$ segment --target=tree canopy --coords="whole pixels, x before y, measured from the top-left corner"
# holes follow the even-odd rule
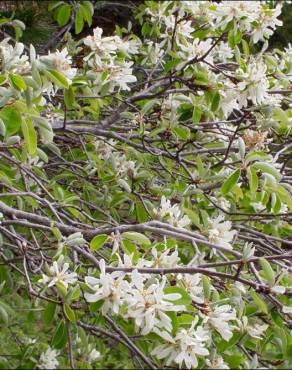
[[[1,18],[0,26],[14,29],[15,37],[5,37],[0,43],[0,317],[0,368],[50,369],[57,368],[87,369],[98,368],[158,369],[163,368],[211,369],[288,368],[292,366],[291,201],[292,45],[274,48],[268,43],[275,31],[283,26],[282,17],[284,2],[210,1],[147,1],[125,4],[136,24],[130,21],[110,34],[91,24],[99,2],[49,1],[49,8],[60,27],[58,49],[54,48],[54,37],[48,52],[39,54],[33,45],[26,45],[19,41],[25,25],[13,17]]]

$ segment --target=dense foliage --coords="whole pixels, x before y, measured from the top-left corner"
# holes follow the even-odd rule
[[[94,10],[90,1],[72,2],[56,1],[49,5],[66,41],[62,47],[42,55],[37,54],[33,45],[28,48],[20,42],[5,37],[0,43],[0,219],[0,368],[179,368],[198,369],[292,368],[291,199],[292,48],[290,44],[280,49],[269,48],[269,39],[282,23],[280,19],[283,3],[232,1],[147,1],[131,6],[132,15],[140,25],[141,34],[133,33],[131,21],[126,27],[116,27],[115,35],[105,36],[101,28],[94,27],[89,35],[79,38],[66,33],[72,26],[79,35],[86,25],[91,27]],[[14,27],[18,39],[25,24],[7,17],[0,24]]]

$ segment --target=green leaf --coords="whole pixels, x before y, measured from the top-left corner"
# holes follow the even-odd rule
[[[228,33],[228,44],[230,48],[233,48],[235,45],[234,35],[234,31],[232,28]]]
[[[78,34],[81,32],[84,26],[83,11],[81,7],[79,7],[76,12],[75,21],[75,33]]]
[[[292,209],[292,205],[291,194],[283,186],[279,185],[277,187],[273,189],[276,193],[278,196],[280,200],[288,205],[289,209]]]
[[[150,242],[149,238],[144,235],[137,232],[124,232],[122,235],[123,238],[131,240],[143,245],[148,246],[152,245],[151,244],[151,240]]]
[[[126,239],[123,239],[121,243],[122,247],[126,254],[128,254],[130,256],[134,255],[133,256],[133,262],[137,262],[139,258],[139,253],[137,249],[137,246],[130,241]]]
[[[104,300],[100,300],[89,304],[89,309],[91,314],[95,313],[95,312],[99,311],[102,306],[104,302]]]
[[[93,238],[90,243],[90,249],[93,251],[95,251],[101,248],[107,240],[108,240],[109,236],[105,234],[100,234],[102,235],[98,235]]]
[[[265,277],[268,282],[270,286],[274,286],[275,284],[275,273],[272,268],[270,264],[267,260],[262,257],[259,260],[260,265],[263,270]]]
[[[63,309],[64,307],[64,311],[65,315],[70,322],[75,322],[76,320],[75,314],[73,310],[71,308],[67,303],[65,303]]]
[[[259,309],[266,314],[268,314],[268,308],[266,304],[254,290],[251,290],[250,293],[251,297],[253,298],[254,302]]]
[[[248,43],[243,39],[242,40],[242,46],[244,54],[247,58],[248,58],[250,54],[249,49]]]
[[[241,160],[244,160],[245,154],[246,152],[246,148],[244,140],[240,137],[238,139],[239,152]]]
[[[185,214],[189,217],[193,224],[197,226],[199,229],[201,226],[200,221],[200,217],[198,213],[191,209],[185,208],[184,209]]]
[[[32,157],[33,156],[36,154],[37,146],[37,135],[31,120],[28,118],[24,120],[23,120],[21,124],[23,134],[25,142],[28,148],[29,153]]]
[[[251,193],[255,193],[257,191],[258,187],[258,180],[257,173],[256,169],[251,166],[247,170],[247,175],[249,182],[250,189]]]
[[[234,41],[236,45],[240,43],[242,39],[242,33],[240,29],[238,28],[235,33],[234,36]]]
[[[66,337],[66,329],[65,325],[64,320],[61,320],[54,333],[52,341],[52,346],[56,348],[62,341],[64,337],[65,335]]]
[[[259,170],[260,170],[265,173],[268,173],[275,177],[276,180],[280,181],[282,177],[281,173],[272,165],[268,163],[264,162],[257,162],[253,164],[253,167]]]
[[[6,82],[7,78],[5,75],[0,75],[0,85],[4,84]]]
[[[211,295],[211,287],[210,278],[207,276],[206,275],[202,275],[202,279],[203,287],[204,296],[205,300],[209,300]]]
[[[174,304],[189,305],[192,301],[192,300],[191,296],[187,293],[185,289],[175,286],[171,286],[173,287],[168,287],[164,288],[164,294],[167,295],[177,294],[179,297],[178,299],[174,300],[168,300],[166,296],[165,300],[172,302],[176,303]]]
[[[66,89],[68,89],[69,85],[67,80],[65,76],[64,76],[59,72],[55,70],[51,69],[47,69],[49,70],[44,70],[44,72],[50,80],[56,84],[56,85]]]
[[[207,73],[203,71],[197,71],[195,74],[195,81],[194,81],[196,84],[203,85],[209,84],[209,78]]]
[[[201,107],[195,106],[194,105],[192,120],[194,124],[196,124],[200,123],[202,112],[200,108]]]
[[[151,110],[154,106],[154,105],[158,103],[158,100],[151,100],[147,102],[146,103],[141,110],[141,115],[143,116]]]
[[[213,97],[212,100],[211,107],[211,111],[213,112],[217,111],[218,108],[220,103],[220,94],[217,92],[216,92]]]
[[[236,169],[228,178],[222,185],[220,190],[222,195],[226,195],[237,183],[240,176],[240,169]]]
[[[136,216],[139,223],[142,223],[148,221],[149,217],[148,214],[145,209],[142,203],[140,202],[136,202],[135,208],[136,212]]]
[[[142,36],[144,36],[144,37],[148,35],[146,34],[149,34],[151,29],[151,25],[147,22],[144,22],[142,27],[141,32]]]
[[[92,3],[89,1],[83,1],[81,5],[82,7],[84,19],[85,19],[89,27],[91,27],[92,23],[92,19],[94,11]]]
[[[173,69],[176,66],[181,62],[181,59],[174,59],[169,61],[165,64],[164,68],[164,72],[166,73]]]
[[[48,6],[48,10],[51,11],[58,7],[65,2],[63,1],[51,1],[49,5]]]
[[[65,298],[67,294],[67,290],[64,284],[60,281],[56,283],[56,286],[58,291],[63,298]]]
[[[246,165],[250,163],[250,162],[257,161],[263,161],[270,160],[271,158],[271,156],[270,156],[265,153],[256,151],[257,152],[251,152],[246,155],[245,160]]]
[[[44,320],[45,325],[49,325],[52,321],[54,318],[57,306],[55,303],[49,302],[46,307],[44,311],[43,318],[43,322]]]
[[[228,45],[232,48],[236,47],[234,46],[241,42],[242,36],[242,34],[239,28],[236,31],[232,28],[228,33]]]
[[[63,26],[67,24],[70,18],[71,10],[71,6],[68,4],[64,4],[57,10],[56,14],[56,18],[59,25],[59,26]]]
[[[10,74],[9,73],[9,78],[12,85],[15,89],[19,91],[23,90],[27,88],[27,86],[24,80],[20,75]]]
[[[5,136],[6,134],[6,127],[2,119],[0,117],[0,135]]]
[[[71,85],[68,89],[64,90],[64,99],[67,109],[71,109],[73,108],[74,100],[74,93],[72,88]]]
[[[282,123],[282,127],[287,127],[289,120],[288,114],[282,109],[280,107],[276,107],[274,110],[274,115],[275,119],[281,122]]]
[[[7,311],[5,305],[0,302],[0,325],[1,323],[8,324],[9,322],[9,316]]]
[[[19,129],[21,125],[22,119],[20,114],[16,109],[14,106],[5,106],[0,112],[0,117],[3,121],[5,125],[6,129],[6,137],[12,136],[13,135],[18,132]]]
[[[185,325],[189,325],[187,326],[191,325],[194,320],[194,316],[193,316],[189,314],[183,314],[177,317],[177,322],[178,326]]]
[[[78,286],[76,286],[72,291],[70,294],[70,301],[78,300],[80,296],[81,292],[80,287]]]
[[[187,127],[177,126],[172,129],[175,134],[180,138],[183,140],[188,140],[190,137],[190,129]]]

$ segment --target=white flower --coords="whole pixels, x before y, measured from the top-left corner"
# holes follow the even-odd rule
[[[215,54],[219,61],[224,63],[228,60],[226,59],[230,59],[233,57],[233,53],[232,49],[228,46],[228,44],[222,41],[221,41],[215,50]]]
[[[25,73],[29,68],[28,56],[22,55],[24,50],[24,44],[20,43],[16,43],[14,47],[9,44],[9,38],[6,38],[0,42],[0,66],[2,71],[10,71],[16,73]]]
[[[196,317],[193,322],[189,329],[180,328],[173,340],[169,341],[171,343],[164,344],[159,346],[152,351],[151,354],[156,356],[159,359],[166,359],[166,366],[168,366],[174,362],[174,363],[178,364],[180,368],[184,368],[193,369],[197,368],[198,364],[197,356],[206,356],[210,353],[205,347],[205,342],[209,340],[209,336],[207,331],[200,326],[195,329],[195,327],[198,321],[198,317]]]
[[[282,308],[282,312],[286,314],[292,314],[292,305],[291,307],[287,306],[283,306]]]
[[[153,263],[152,261],[149,261],[141,257],[140,257],[135,265],[133,262],[133,255],[135,254],[127,255],[129,254],[124,254],[123,257],[123,261],[120,256],[121,255],[117,255],[118,259],[118,266],[121,267],[130,268],[135,267],[139,268],[144,267],[151,267]]]
[[[217,27],[225,28],[227,24],[231,21],[233,21],[237,23],[242,31],[248,30],[251,28],[251,24],[256,18],[260,10],[260,2],[258,1],[249,2],[243,1],[222,1],[216,6],[215,10],[211,10],[215,17],[216,28]]]
[[[68,55],[68,51],[66,47],[61,51],[57,50],[53,53],[48,52],[50,53],[49,54],[45,56],[40,56],[39,61],[47,66],[56,70],[65,76],[69,81],[69,82],[73,79],[77,72],[77,68],[73,68],[71,67],[72,63],[72,57]]]
[[[209,312],[207,316],[205,318],[204,322],[208,322],[208,324],[212,327],[221,335],[224,340],[229,341],[233,334],[231,330],[232,330],[234,326],[230,327],[228,322],[234,320],[236,320],[236,313],[234,309],[229,305],[221,305],[223,306],[216,307],[214,311]]]
[[[35,339],[27,337],[26,339],[26,343],[29,345],[31,345],[35,343],[36,343],[37,339],[35,337]]]
[[[161,38],[169,38],[169,42],[171,40],[173,35],[173,31],[176,26],[176,32],[174,36],[174,39],[177,45],[180,45],[182,40],[181,41],[182,37],[186,39],[192,38],[191,37],[191,35],[194,30],[192,26],[192,21],[182,20],[180,22],[176,22],[176,17],[173,15],[168,15],[170,16],[165,16],[163,19],[165,23],[166,27],[166,33],[160,35]]]
[[[292,46],[290,42],[288,45],[289,46],[285,48],[284,51],[284,58],[287,59],[288,62],[291,62],[292,60]]]
[[[232,113],[234,109],[238,109],[239,105],[237,101],[238,95],[235,89],[236,89],[234,85],[229,83],[226,81],[224,84],[224,89],[220,89],[220,98],[221,96],[220,103],[220,107],[222,110],[225,118],[229,118],[227,117]]]
[[[114,140],[110,139],[106,142],[103,140],[99,140],[99,139],[94,141],[94,146],[97,153],[103,160],[108,160],[109,158],[112,154],[115,147],[116,143]]]
[[[248,322],[248,318],[245,316],[244,316],[239,320],[238,318],[237,320],[241,333],[245,333],[245,332],[252,337],[256,339],[262,339],[262,336],[269,326],[265,324],[261,325],[259,323],[255,322],[250,323]]]
[[[113,244],[112,253],[111,253],[112,255],[116,253],[119,249],[119,248],[121,241],[121,237],[119,232],[118,231],[115,233],[111,233],[110,238],[110,239]]]
[[[275,285],[277,286],[273,286],[271,289],[271,293],[272,292],[276,294],[284,294],[286,290],[287,289],[283,286]]]
[[[151,21],[155,22],[156,21],[160,22],[162,19],[164,22],[165,16],[165,14],[164,14],[166,10],[172,2],[173,1],[162,1],[157,3],[157,6],[153,7],[147,7],[146,10],[147,14],[151,15]]]
[[[219,193],[217,192],[214,193],[215,196],[210,199],[216,204],[222,208],[227,211],[229,210],[231,205],[229,201],[223,197],[220,197]]]
[[[158,252],[156,248],[154,246],[151,250],[152,256],[153,254],[154,259],[151,259],[151,267],[159,268],[160,267],[164,268],[168,268],[177,266],[180,260],[177,249],[173,252],[172,251],[172,254],[170,249],[166,249],[166,250],[162,252]]]
[[[117,153],[114,159],[116,169],[118,174],[121,175],[130,173],[135,177],[137,173],[136,169],[136,165],[134,161],[130,160],[127,160],[125,155],[121,155],[118,153]]]
[[[231,243],[236,233],[236,231],[235,230],[231,230],[232,225],[231,221],[222,221],[224,220],[224,216],[223,215],[219,215],[219,216],[212,220],[209,219],[209,227],[208,232],[209,236],[209,240],[213,243],[226,248],[231,248],[232,250],[232,246]]]
[[[57,359],[58,353],[59,355],[58,351],[54,350],[53,350],[49,347],[46,352],[44,352],[41,354],[38,366],[41,369],[57,369],[59,363]]]
[[[288,211],[288,206],[285,204],[281,204],[281,210],[280,208],[279,213],[287,213]]]
[[[266,207],[260,202],[252,202],[250,203],[252,207],[253,207],[256,212],[260,212],[264,210]]]
[[[141,329],[141,334],[146,335],[152,331],[159,335],[162,333],[161,329],[165,329],[168,331],[172,331],[172,325],[170,317],[164,312],[173,311],[180,311],[185,309],[185,306],[181,305],[176,305],[168,301],[169,300],[173,301],[180,298],[180,294],[164,294],[163,290],[164,290],[166,279],[164,276],[161,283],[157,282],[150,284],[147,288],[144,284],[145,277],[138,273],[135,269],[131,276],[132,280],[131,284],[132,288],[129,293],[126,299],[128,312],[124,317],[133,318],[135,321],[136,327]]]
[[[117,49],[128,57],[130,57],[132,53],[133,54],[137,54],[139,51],[138,47],[142,45],[141,44],[138,40],[129,39],[129,40],[118,38],[120,37],[116,37],[116,41]]]
[[[194,39],[193,43],[186,46],[182,46],[181,48],[187,55],[187,59],[191,60],[195,57],[199,59],[200,58],[202,57],[208,52],[212,45],[212,40],[210,39],[205,40],[207,41],[201,41],[201,40],[197,38],[195,39]],[[213,63],[213,56],[212,52],[203,60],[205,60],[210,63]]]
[[[269,83],[266,77],[266,65],[262,62],[254,61],[247,65],[247,72],[240,69],[238,71],[238,77],[242,80],[237,86],[239,90],[239,95],[238,100],[240,107],[246,107],[249,99],[256,105],[260,104],[265,103],[266,99],[269,99],[268,88],[269,90]]]
[[[89,353],[88,360],[90,364],[93,362],[97,361],[100,357],[101,356],[100,352],[95,349],[94,349]]]
[[[153,43],[155,42],[149,40],[145,40],[147,50],[142,52],[143,55],[145,55],[145,57],[141,63],[142,65],[146,63],[148,60],[150,63],[151,64],[156,65],[160,59],[161,61],[161,65],[164,62],[162,58],[164,51],[160,44],[158,43]]]
[[[126,291],[129,289],[129,284],[123,279],[125,275],[123,272],[118,272],[118,271],[110,273],[105,273],[105,263],[103,259],[99,262],[100,270],[100,274],[99,278],[89,276],[85,277],[85,281],[89,287],[93,290],[93,293],[89,293],[87,292],[84,294],[85,298],[88,302],[96,302],[103,299],[104,301],[102,308],[102,314],[107,314],[107,312],[111,311],[116,314],[118,314],[121,305],[125,296]]]
[[[117,41],[118,37],[114,36],[108,37],[102,37],[103,30],[101,28],[97,27],[93,30],[93,36],[87,36],[83,41],[86,46],[90,47],[93,51],[101,53],[106,53],[108,54],[114,52],[117,48]]]
[[[67,289],[69,284],[73,284],[76,283],[78,276],[75,272],[71,273],[68,271],[69,267],[69,263],[65,262],[66,263],[63,263],[64,259],[64,255],[61,255],[58,260],[53,262],[53,266],[49,267],[48,275],[43,274],[42,279],[38,282],[45,284],[49,287],[53,287],[56,283],[60,283]]]
[[[264,40],[265,38],[269,38],[274,32],[275,29],[283,24],[283,22],[276,18],[281,15],[282,4],[278,3],[276,7],[272,9],[268,7],[261,7],[261,11],[258,13],[259,15],[257,19],[257,23],[254,29],[251,34],[253,42],[256,43],[260,40]]]
[[[194,17],[196,18],[200,18],[204,22],[212,23],[214,17],[213,13],[212,13],[209,8],[211,4],[212,5],[214,4],[209,1],[202,0],[192,1],[187,0],[183,1],[180,1],[179,4],[182,10],[189,12],[191,12]]]
[[[187,215],[183,215],[178,205],[175,205],[171,206],[171,202],[164,197],[166,196],[162,196],[161,201],[161,205],[160,209],[156,210],[154,210],[154,214],[159,218],[162,219],[166,217],[169,224],[178,227],[184,228],[190,224],[191,222],[188,216]]]
[[[111,59],[107,62],[104,62],[100,60],[99,56],[95,55],[95,57],[90,60],[88,64],[92,71],[93,76],[97,76],[95,83],[97,85],[103,85],[107,83],[109,84],[109,91],[112,92],[117,85],[120,90],[130,90],[129,84],[137,81],[136,77],[132,73],[132,66],[134,62],[119,61]]]
[[[199,303],[203,303],[204,301],[203,294],[202,296],[203,290],[202,286],[200,286],[201,280],[201,275],[199,274],[178,274],[177,277],[178,284],[188,292],[194,302]]]
[[[208,365],[210,369],[229,369],[228,365],[226,364],[221,356],[216,356],[216,357],[212,359],[212,361],[211,362],[208,358],[206,361],[207,366]]]
[[[266,331],[269,326],[270,325],[265,324],[261,325],[257,323],[255,323],[252,325],[247,326],[247,333],[252,337],[258,339],[262,339],[262,336],[265,331]]]

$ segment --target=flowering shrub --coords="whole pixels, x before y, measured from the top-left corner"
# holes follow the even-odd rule
[[[263,2],[229,1],[146,1],[133,9],[133,14],[141,25],[141,35],[133,34],[131,23],[107,37],[98,26],[87,36],[78,40],[68,37],[66,45],[39,56],[31,44],[28,53],[23,44],[6,38],[0,42],[1,73],[0,78],[0,216],[0,318],[1,368],[165,368],[288,368],[292,366],[291,320],[292,316],[291,295],[291,193],[292,51],[290,43],[282,50],[269,48],[269,39],[282,23],[280,19],[282,4],[270,5]],[[63,2],[51,6],[60,25],[65,25],[75,13],[75,33],[81,32],[85,21],[91,26],[93,10],[90,2],[83,1],[76,5]],[[26,318],[19,320],[19,311]]]

